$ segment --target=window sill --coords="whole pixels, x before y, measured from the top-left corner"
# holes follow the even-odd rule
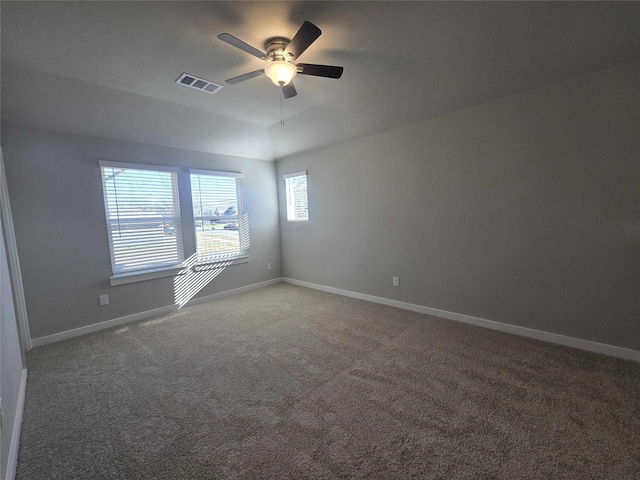
[[[116,274],[110,277],[110,282],[111,286],[114,286],[132,283],[177,275],[182,270],[186,267],[183,265],[175,265],[175,266],[129,272]]]
[[[193,269],[196,272],[215,269],[222,268],[233,265],[245,263],[249,263],[249,255],[240,255],[240,256],[225,258],[221,258],[203,259],[197,262]]]
[[[186,273],[186,269],[196,272],[215,269],[243,263],[249,263],[249,255],[242,255],[237,257],[210,259],[204,259],[199,261],[194,265],[190,267],[184,264],[167,267],[130,272],[117,274],[110,277],[110,285],[115,286],[133,283],[178,275]]]

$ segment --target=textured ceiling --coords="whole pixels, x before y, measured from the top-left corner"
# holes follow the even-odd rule
[[[640,60],[640,2],[303,2],[1,2],[2,122],[269,160],[379,132],[624,63]],[[301,57],[302,62],[345,66],[344,76],[338,80],[306,76],[295,77],[298,96],[283,102],[285,125],[280,125],[281,92],[264,76],[235,85],[224,84],[225,79],[263,67],[263,62],[215,38],[226,31],[259,48],[271,35],[292,37],[305,19],[321,27],[323,34]],[[183,71],[226,86],[213,96],[174,84]]]

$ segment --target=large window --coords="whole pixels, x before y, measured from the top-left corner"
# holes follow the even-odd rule
[[[306,172],[289,174],[284,176],[285,182],[285,188],[287,212],[287,221],[308,221],[307,177]]]
[[[238,173],[200,170],[189,170],[176,168],[102,161],[100,165],[113,274],[111,284],[116,285],[177,274],[185,275],[190,271],[199,271],[201,264],[203,269],[210,269],[212,263],[229,265],[248,261],[247,251],[249,244],[248,219],[243,211],[242,196],[242,174]],[[180,203],[187,212],[192,209],[194,232],[185,232],[180,210]],[[180,197],[178,185],[186,187],[190,184],[192,195]]]
[[[196,233],[196,247],[199,260],[207,260],[225,257],[234,257],[245,255],[248,244],[247,227],[242,205],[242,174],[235,173],[195,170],[190,170],[190,177],[192,194],[193,214]]]
[[[107,224],[113,271],[113,275],[179,265],[184,259],[178,190],[177,171],[167,168],[104,162],[100,162],[102,177]]]

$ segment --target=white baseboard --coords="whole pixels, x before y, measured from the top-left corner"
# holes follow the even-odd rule
[[[171,305],[137,313],[85,326],[42,337],[31,339],[32,347],[37,347],[87,334],[128,323],[158,315],[171,312],[177,309],[177,305]]]
[[[42,337],[31,339],[31,343],[32,347],[37,347],[91,333],[109,328],[118,326],[162,314],[169,313],[178,309],[178,306],[174,304],[125,316],[81,327]],[[186,305],[187,306],[249,291],[282,282],[282,279],[279,277],[274,279],[202,297],[190,300]]]
[[[192,305],[246,292],[278,283],[283,282],[354,298],[436,316],[442,318],[527,337],[624,359],[640,362],[640,351],[615,346],[523,327],[443,310],[341,289],[284,277],[270,280],[190,300],[186,305]],[[86,326],[31,340],[32,347],[36,347],[117,326],[177,310],[177,305],[170,305]]]
[[[389,299],[350,291],[283,277],[282,281],[288,283],[327,292],[377,303],[435,316],[447,319],[513,334],[598,353],[633,361],[640,362],[640,351],[615,346],[557,334],[499,322],[424,306]]]
[[[11,437],[11,441],[8,452],[5,480],[14,480],[16,472],[17,466],[19,445],[23,414],[24,408],[26,388],[27,378],[27,369],[23,368],[20,382],[19,391],[13,425],[13,429]]]

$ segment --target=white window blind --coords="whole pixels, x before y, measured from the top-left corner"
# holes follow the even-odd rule
[[[308,221],[308,206],[307,183],[307,176],[306,172],[289,174],[284,176],[285,182],[285,188],[287,211],[287,221]]]
[[[177,172],[155,167],[149,168],[143,165],[135,165],[101,162],[104,199],[113,271],[114,275],[125,273],[178,265],[184,260],[177,177]]]
[[[238,173],[191,170],[190,175],[194,221],[196,233],[196,247],[199,260],[210,260],[245,255],[248,247],[248,227],[242,204],[242,175]]]

